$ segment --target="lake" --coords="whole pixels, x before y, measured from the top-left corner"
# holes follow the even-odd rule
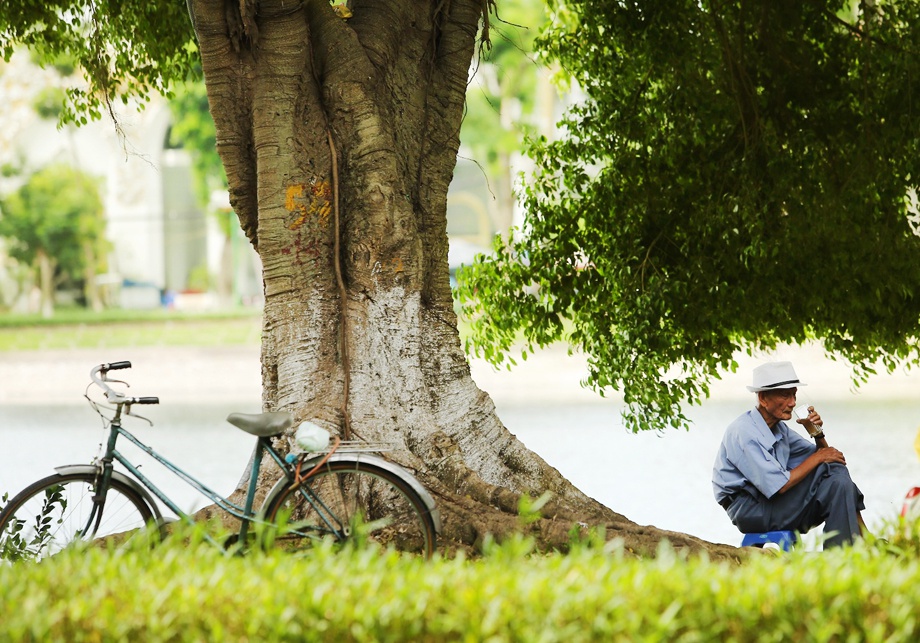
[[[617,402],[523,402],[513,399],[497,404],[500,417],[515,435],[589,495],[637,523],[688,533],[713,542],[738,544],[740,535],[711,496],[710,469],[725,426],[748,407],[749,400],[712,401],[689,412],[695,426],[689,431],[633,435],[623,430]],[[916,401],[838,401],[821,409],[830,443],[844,451],[853,477],[866,496],[867,511],[864,516],[870,526],[897,515],[907,489],[920,484],[920,463],[912,446],[920,420],[920,404]],[[36,406],[5,403],[0,406],[0,491],[17,492],[27,484],[52,472],[55,465],[90,462],[104,437],[102,423],[87,405]],[[200,405],[179,404],[143,408],[142,412],[156,422],[153,428],[134,420],[132,430],[141,438],[222,493],[232,490],[239,480],[252,447],[252,438],[223,422],[229,411],[258,411],[257,403],[211,402]],[[144,463],[142,470],[190,511],[203,506],[203,499],[184,483],[163,472],[158,464],[125,443],[124,452]]]
[[[800,402],[813,402],[824,419],[829,442],[845,453],[852,476],[867,498],[865,517],[870,527],[898,515],[906,491],[920,484],[920,462],[913,446],[920,423],[920,373],[902,372],[875,377],[858,391],[852,390],[848,369],[813,347],[784,347],[767,355],[737,357],[739,369],[713,382],[710,400],[686,411],[693,423],[691,430],[633,435],[623,429],[620,400],[602,398],[578,385],[586,372],[586,359],[557,346],[540,351],[510,370],[495,370],[480,360],[471,360],[472,374],[479,387],[488,392],[507,428],[587,494],[639,524],[688,533],[713,542],[740,543],[738,532],[712,497],[710,471],[725,426],[755,403],[754,395],[746,391],[754,365],[766,360],[790,359],[808,386],[800,389]],[[0,354],[0,491],[15,493],[61,464],[90,463],[104,437],[102,423],[81,397],[92,365],[104,360],[132,360],[133,369],[118,373],[130,382],[135,395],[160,395],[163,404],[136,409],[156,422],[152,429],[135,421],[130,430],[221,493],[235,489],[252,448],[252,438],[224,422],[230,411],[259,412],[260,362],[258,346],[235,347],[137,347],[114,350],[83,348],[58,351],[9,352]],[[203,506],[203,498],[151,461],[142,470],[188,510]],[[125,444],[124,451],[142,462],[150,458]]]

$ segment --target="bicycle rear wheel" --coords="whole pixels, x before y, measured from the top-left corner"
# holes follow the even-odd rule
[[[153,512],[144,499],[131,487],[118,480],[110,480],[104,503],[96,503],[96,476],[89,473],[55,474],[33,483],[10,501],[0,513],[0,559],[14,560],[38,560],[56,554],[74,542],[93,542],[122,544],[146,526],[156,524]],[[158,529],[144,530],[154,538],[160,538]]]
[[[273,497],[267,499],[263,516],[266,521],[276,525],[281,521],[279,533],[275,534],[275,544],[286,549],[296,549],[310,544],[316,538],[332,538],[340,542],[357,539],[393,547],[398,550],[430,557],[436,547],[436,533],[434,524],[425,504],[415,491],[396,474],[372,464],[350,461],[330,461],[300,485],[286,487]]]

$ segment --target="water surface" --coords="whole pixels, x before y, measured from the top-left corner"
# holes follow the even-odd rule
[[[713,401],[688,412],[695,425],[688,431],[633,435],[624,431],[616,402],[498,404],[499,415],[513,433],[590,496],[638,523],[691,534],[715,542],[738,544],[740,535],[713,499],[710,481],[711,466],[724,428],[749,406],[737,401]],[[866,496],[866,519],[870,527],[897,514],[908,488],[920,484],[920,463],[912,445],[920,422],[920,402],[860,401],[827,404],[821,409],[830,443],[844,451],[852,476]],[[104,438],[102,423],[87,405],[47,406],[0,404],[0,491],[16,492],[32,481],[52,473],[55,465],[91,462]],[[234,489],[244,470],[254,439],[224,422],[230,411],[258,412],[257,405],[229,403],[146,407],[142,412],[156,422],[154,428],[135,420],[129,427],[137,436],[222,493]],[[123,450],[142,464],[142,469],[185,509],[193,510],[205,505],[204,499],[184,483],[166,473],[146,455],[125,443]]]

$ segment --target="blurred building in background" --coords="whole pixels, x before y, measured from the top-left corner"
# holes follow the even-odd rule
[[[260,304],[261,280],[258,256],[240,231],[229,239],[233,264],[229,301],[218,301],[213,285],[227,265],[222,260],[229,242],[194,196],[188,152],[168,147],[171,113],[166,100],[155,96],[142,111],[134,104],[113,104],[114,120],[108,116],[80,127],[57,125],[57,119],[42,115],[35,107],[48,90],[63,87],[63,77],[53,69],[41,69],[32,63],[27,52],[17,52],[8,64],[0,61],[0,112],[5,127],[0,128],[0,195],[14,191],[30,174],[52,163],[68,163],[100,179],[111,250],[107,263],[108,271],[98,277],[108,305],[129,308],[153,308],[165,305],[180,308],[199,308],[230,304]],[[17,301],[0,301],[4,306],[19,310],[27,308],[26,293],[20,293]],[[0,262],[0,283],[14,279],[8,261]],[[6,287],[2,292],[16,292],[15,288]]]
[[[0,112],[4,126],[0,131],[0,197],[14,191],[33,173],[52,163],[67,163],[100,179],[111,249],[104,273],[97,276],[107,306],[146,310],[162,306],[184,309],[198,309],[245,305],[261,306],[261,268],[259,259],[238,225],[220,226],[214,214],[230,212],[227,193],[213,194],[210,203],[203,207],[196,198],[189,152],[169,146],[172,112],[165,98],[155,97],[141,110],[136,103],[112,105],[114,120],[108,115],[82,126],[58,126],[58,113],[52,108],[62,100],[64,87],[74,83],[74,76],[65,77],[55,68],[41,68],[31,61],[28,51],[19,51],[6,63],[0,62]],[[506,231],[510,220],[495,195],[501,191],[482,165],[470,158],[471,152],[465,149],[460,155],[448,199],[449,262],[452,278],[459,266],[470,262],[477,253],[488,252],[493,234]],[[0,238],[0,310],[28,311],[30,285],[13,282],[24,279],[4,254]]]

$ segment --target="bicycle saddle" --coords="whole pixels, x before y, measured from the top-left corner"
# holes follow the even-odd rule
[[[266,412],[257,414],[232,413],[227,417],[227,421],[236,427],[252,435],[259,437],[275,437],[294,425],[294,416],[287,412]]]

